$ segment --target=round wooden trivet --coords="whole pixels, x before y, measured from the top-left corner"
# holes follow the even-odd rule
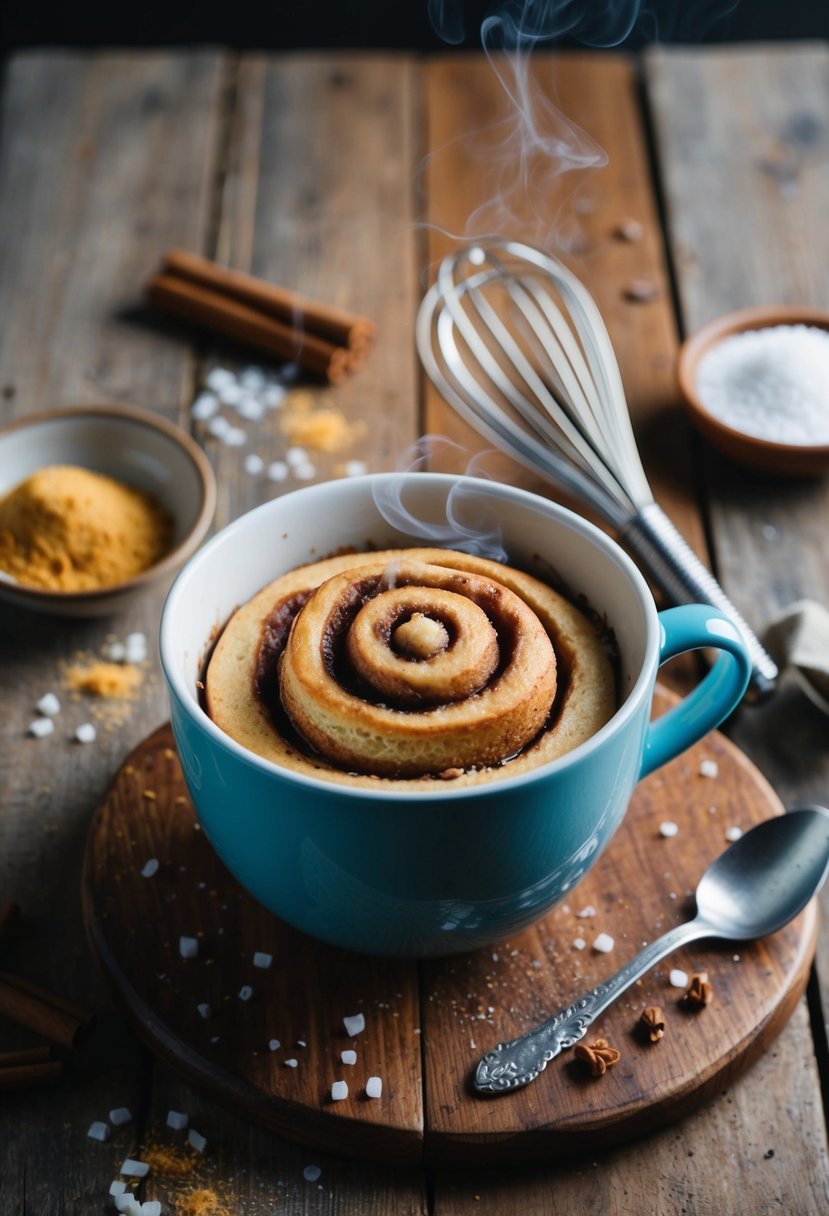
[[[130,1023],[151,1049],[190,1080],[277,1134],[315,1146],[402,1163],[478,1164],[551,1159],[629,1140],[686,1113],[719,1091],[754,1060],[784,1026],[805,987],[816,938],[815,904],[774,936],[752,944],[697,944],[673,955],[611,1007],[587,1036],[605,1038],[622,1052],[620,1061],[599,1079],[566,1052],[528,1088],[499,1097],[479,1098],[469,1090],[469,1074],[484,1050],[527,1029],[615,971],[646,942],[693,913],[689,897],[706,865],[726,847],[729,826],[744,829],[784,809],[763,777],[733,745],[717,733],[642,783],[612,844],[562,906],[522,935],[472,954],[423,963],[372,959],[325,946],[286,926],[254,902],[225,870],[196,823],[167,726],[141,744],[118,773],[90,828],[82,887],[89,941]],[[707,972],[715,994],[709,1006],[691,1013],[667,979],[671,968]],[[641,1011],[647,1004],[662,1007],[665,1037],[651,1045],[636,1030]],[[362,1012],[366,1029],[351,1038],[342,1019]],[[364,1089],[370,1075],[382,1078],[382,1097],[369,1099]],[[600,931],[615,939],[610,954],[592,950]],[[182,957],[180,937],[198,939],[197,957]],[[348,1098],[332,1101],[333,1082],[346,1081]],[[703,759],[716,762],[715,778],[700,772]],[[675,836],[660,833],[665,820],[678,825]],[[356,1063],[343,1063],[343,1050],[356,1051]]]

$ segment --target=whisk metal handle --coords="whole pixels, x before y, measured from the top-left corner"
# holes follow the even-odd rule
[[[698,602],[710,604],[727,614],[742,632],[751,657],[752,673],[749,689],[752,699],[759,700],[769,695],[774,689],[779,673],[778,667],[716,580],[695,554],[664,512],[656,503],[649,503],[639,509],[621,533],[622,537],[664,593],[676,604]]]

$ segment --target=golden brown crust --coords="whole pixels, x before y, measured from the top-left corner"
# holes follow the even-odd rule
[[[572,604],[539,580],[498,563],[440,548],[343,555],[292,571],[273,582],[233,615],[215,649],[206,674],[207,710],[216,723],[243,746],[281,766],[343,784],[373,788],[419,789],[436,780],[453,788],[486,782],[545,764],[589,738],[614,713],[615,697],[612,667],[597,631]],[[319,640],[338,613],[343,592],[356,584],[362,588],[392,568],[396,585],[366,600],[369,672],[380,652],[386,667],[380,681],[402,679],[408,693],[400,708],[388,708],[386,687],[370,690],[330,686],[331,662]],[[301,734],[333,758],[305,754],[277,731],[267,707],[254,691],[262,635],[277,606],[311,590],[315,591],[295,621],[281,669],[282,698]],[[453,640],[419,662],[399,653],[390,639],[396,621],[431,609]],[[471,658],[459,640],[456,597],[473,608]],[[556,690],[556,655],[564,681],[558,692],[554,721],[543,731]],[[413,723],[423,748],[411,760]],[[491,633],[501,633],[494,670]],[[430,676],[443,667],[446,683],[434,686]],[[365,597],[361,591],[351,591],[358,608]],[[479,670],[472,661],[479,652],[485,657]],[[355,744],[362,748],[369,738],[368,752],[354,753]],[[426,574],[435,587],[421,586]]]

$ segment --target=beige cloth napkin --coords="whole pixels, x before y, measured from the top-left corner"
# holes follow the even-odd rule
[[[763,641],[782,671],[789,670],[812,702],[829,715],[829,610],[816,602],[802,599],[788,607],[771,622],[764,635]]]

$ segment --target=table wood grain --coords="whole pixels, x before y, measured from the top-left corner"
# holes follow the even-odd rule
[[[447,238],[477,205],[481,171],[463,137],[497,115],[502,95],[490,67],[477,57],[390,55],[235,55],[213,50],[115,53],[26,52],[8,63],[3,89],[0,166],[0,408],[5,419],[82,399],[132,401],[189,425],[188,407],[207,367],[257,360],[147,315],[141,303],[143,284],[167,246],[184,245],[374,315],[382,331],[365,371],[339,390],[302,386],[368,427],[352,454],[377,470],[392,468],[428,429],[472,444],[419,378],[412,344],[416,306]],[[196,1179],[219,1189],[233,1213],[571,1213],[823,1213],[829,1204],[829,1163],[821,1088],[828,1093],[829,946],[821,938],[815,982],[784,1032],[747,1075],[681,1124],[626,1148],[549,1169],[468,1172],[397,1170],[291,1147],[218,1108],[141,1051],[106,996],[83,939],[78,890],[86,824],[119,763],[167,714],[154,645],[160,595],[109,622],[60,624],[0,609],[0,660],[4,708],[0,757],[0,895],[17,898],[26,912],[22,932],[3,964],[96,1009],[98,1026],[58,1089],[4,1096],[0,1148],[3,1206],[39,1216],[110,1210],[107,1191],[121,1152],[138,1152],[172,1109],[185,1110],[210,1142]],[[609,157],[606,165],[564,175],[541,192],[540,221],[553,222],[602,307],[617,348],[647,471],[659,498],[757,630],[779,608],[804,595],[828,603],[827,482],[761,482],[705,452],[678,411],[672,371],[678,338],[719,312],[750,303],[797,302],[829,307],[826,201],[829,196],[829,52],[823,45],[654,50],[635,60],[613,55],[536,55],[531,70],[549,94]],[[124,720],[84,750],[67,741],[90,707],[69,701],[54,738],[39,742],[24,734],[39,695],[60,688],[60,663],[137,628],[154,640],[142,692]],[[829,800],[827,721],[787,680],[769,705],[737,714],[728,731],[788,803]],[[219,525],[284,487],[244,474],[242,453],[207,442],[220,476]],[[122,1104],[136,1116],[104,1146],[86,1138],[87,1125]],[[256,451],[278,460],[287,440],[272,418],[254,435]],[[623,210],[645,223],[645,240],[626,246],[609,234]],[[657,299],[634,306],[619,295],[629,275],[654,280]],[[0,1046],[26,1045],[25,1033],[3,1022]],[[302,1177],[308,1163],[323,1168],[315,1184]],[[320,456],[319,476],[335,470]]]

